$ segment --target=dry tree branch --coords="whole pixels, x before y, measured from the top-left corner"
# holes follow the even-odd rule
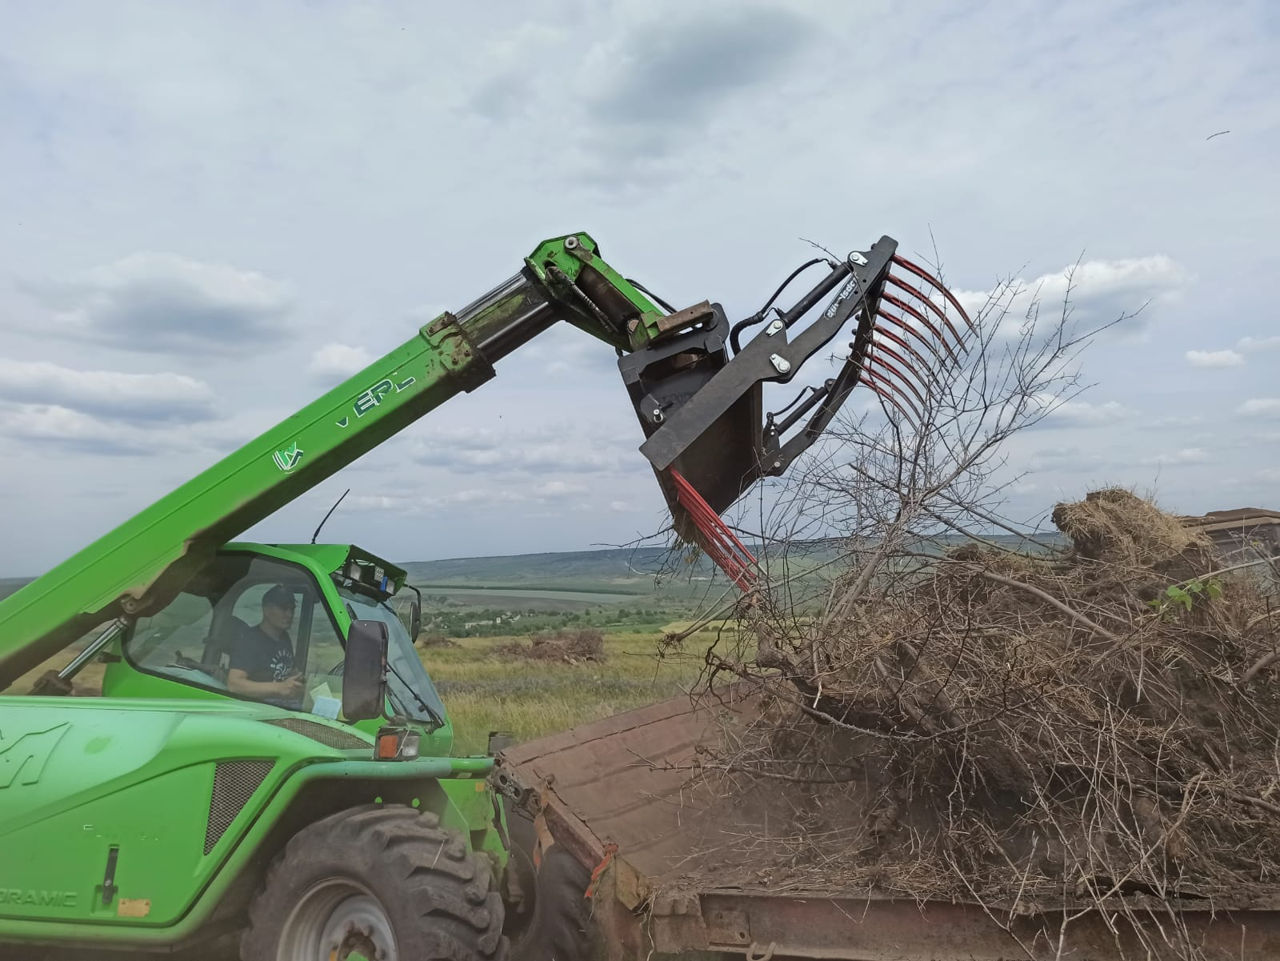
[[[1117,645],[1123,643],[1121,638],[1061,601],[1039,588],[973,565],[967,565],[969,569],[986,579],[1030,593],[1061,612]]]

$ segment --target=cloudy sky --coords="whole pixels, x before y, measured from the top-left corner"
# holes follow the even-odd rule
[[[976,292],[1012,275],[1054,291],[1066,266],[1081,259],[1077,307],[1100,318],[1148,305],[1087,355],[1089,393],[1019,441],[1013,456],[1028,471],[1009,512],[1026,517],[1102,483],[1137,485],[1179,512],[1252,504],[1280,508],[1280,252],[1280,8],[1275,3],[807,2],[595,2],[142,4],[3,1],[0,42],[0,418],[1,575],[34,573],[62,558],[406,338],[441,309],[460,307],[512,273],[540,239],[582,228],[594,233],[610,261],[681,307],[708,297],[744,316],[810,251],[803,237],[846,251],[891,233],[907,251],[940,251],[952,284]],[[569,329],[549,333],[500,365],[498,379],[439,411],[254,529],[261,540],[303,539],[342,490],[354,490],[325,533],[405,560],[622,543],[661,526],[662,508],[609,350]]]

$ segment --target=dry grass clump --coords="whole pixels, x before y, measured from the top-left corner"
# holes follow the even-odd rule
[[[458,648],[457,642],[440,631],[433,630],[422,632],[418,635],[416,642],[417,646],[430,649]]]
[[[525,658],[530,660],[562,663],[572,665],[595,662],[602,662],[606,659],[603,632],[593,628],[563,629],[535,634],[528,645],[516,642],[504,645],[496,650],[496,654]]]
[[[918,898],[957,898],[1001,906],[1142,898],[1203,897],[1237,905],[1274,892],[1280,881],[1280,639],[1271,586],[1248,571],[1221,575],[1209,542],[1148,502],[1122,490],[1105,490],[1054,509],[1053,520],[1073,541],[1067,550],[1029,555],[977,544],[929,557],[908,551],[872,579],[853,574],[862,593],[854,603],[828,605],[840,615],[801,625],[767,617],[763,605],[749,615],[760,642],[754,664],[715,664],[757,681],[775,697],[772,715],[722,757],[723,769],[754,772],[799,791],[791,814],[826,845],[793,858],[799,872],[820,862],[825,882],[868,885]],[[831,858],[831,838],[838,836],[841,858]]]
[[[1071,539],[1074,554],[1077,558],[1101,562],[1130,571],[1155,570],[1163,574],[1184,574],[1189,577],[1206,570],[1212,559],[1211,543],[1205,535],[1182,524],[1179,519],[1125,489],[1107,488],[1087,494],[1083,501],[1056,504],[1051,518],[1057,528]]]

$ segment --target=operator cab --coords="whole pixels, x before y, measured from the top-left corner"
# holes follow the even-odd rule
[[[264,702],[330,719],[340,719],[346,635],[352,620],[377,620],[387,625],[389,713],[436,728],[445,724],[445,708],[414,649],[411,630],[416,632],[421,613],[412,588],[404,588],[405,572],[355,547],[323,545],[232,545],[219,552],[169,604],[149,616],[136,618],[126,630],[122,646],[125,664],[111,665],[103,684],[106,693],[119,682],[134,686],[123,673],[179,683],[194,696],[221,695]],[[155,696],[181,696],[168,683]]]

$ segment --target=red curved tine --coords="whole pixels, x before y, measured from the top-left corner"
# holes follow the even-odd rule
[[[716,564],[737,587],[744,592],[750,590],[756,579],[757,560],[724,523],[717,513],[712,509],[692,485],[677,471],[673,469],[668,471],[675,485],[678,503],[685,509],[701,535],[700,544]]]
[[[881,307],[877,313],[877,319],[883,319],[893,324],[917,340],[928,348],[934,359],[940,363],[946,360],[936,346],[934,342],[902,318],[884,309],[882,301]],[[876,332],[892,337],[895,337],[877,323]],[[932,366],[921,357],[922,362],[932,370]],[[901,339],[897,338],[901,343],[906,344]]]
[[[939,290],[947,301],[956,308],[970,330],[974,330],[973,324],[964,308],[939,278],[932,274],[913,262],[899,255],[892,256],[892,262],[902,267],[928,283]]]
[[[875,366],[878,374],[888,383],[892,384],[899,390],[905,387],[918,401],[922,409],[928,407],[925,399],[916,386],[900,369],[883,358],[873,354],[868,358],[868,363]]]
[[[883,387],[893,393],[896,398],[911,409],[913,422],[917,423],[923,423],[923,413],[902,390],[900,386],[893,380],[885,369],[883,362],[877,361],[873,358],[870,362],[875,367],[867,366],[863,368],[863,376],[871,376]]]
[[[955,339],[961,350],[965,350],[964,341],[951,323],[945,311],[943,310],[921,291],[917,288],[891,273],[886,276],[886,281],[906,291],[916,298],[928,309],[938,316]]]
[[[945,348],[952,362],[958,364],[959,360],[940,330],[936,327],[919,311],[906,302],[884,290],[881,295],[883,301],[887,301],[910,315],[933,334],[935,339]],[[890,274],[887,279],[892,281],[896,279]],[[935,304],[932,309],[937,310]]]
[[[937,382],[937,378],[927,366],[922,372],[909,357],[903,356],[875,334],[883,335],[883,331],[873,331],[872,338],[872,354],[882,353],[892,358],[900,373],[910,377],[911,382],[927,393],[931,393],[931,385]]]
[[[894,406],[911,425],[915,429],[919,429],[919,413],[912,414],[898,397],[898,392],[889,384],[864,365],[861,369],[861,383],[886,401]]]
[[[927,360],[910,344],[906,340],[878,325],[874,329],[873,344],[896,357],[918,377],[923,372],[932,384],[938,384],[938,377]],[[917,363],[912,363],[899,356],[884,344],[882,338],[887,339],[911,355]],[[901,326],[906,325],[898,318],[880,311],[879,316],[894,322]]]
[[[713,561],[726,575],[735,586],[744,591],[750,590],[754,586],[755,576],[750,567],[727,546],[722,543],[709,540],[699,542],[702,547]]]

